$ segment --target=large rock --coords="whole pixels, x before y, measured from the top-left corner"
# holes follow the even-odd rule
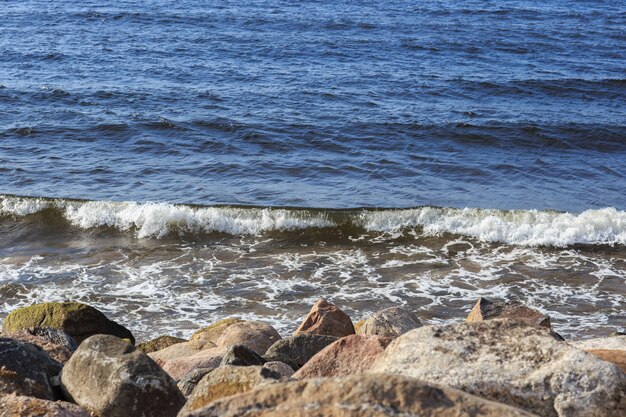
[[[145,353],[150,353],[158,351],[169,347],[176,344],[187,342],[185,339],[180,338],[167,335],[163,335],[151,340],[142,343],[136,346],[137,348]]]
[[[1,338],[5,336],[12,339],[36,345],[46,352],[53,359],[61,363],[65,363],[71,356],[74,350],[69,350],[66,346],[54,343],[50,339],[43,336],[38,336],[25,331],[16,333],[8,335],[0,335]]]
[[[325,348],[317,354],[293,375],[293,379],[302,379],[324,377],[343,376],[363,373],[370,369],[374,362],[380,355],[391,341],[393,339],[369,335],[352,335],[340,339]]]
[[[279,374],[283,378],[289,378],[294,374],[294,370],[290,366],[285,363],[278,361],[272,361],[270,362],[266,362],[262,367]]]
[[[227,348],[218,347],[220,348],[205,349],[192,356],[188,356],[180,357],[160,363],[164,371],[166,371],[174,380],[179,381],[187,374],[195,369],[202,368],[206,368],[213,369],[219,367]]]
[[[220,366],[225,366],[229,365],[238,366],[254,366],[258,365],[260,366],[267,362],[264,358],[257,354],[253,351],[242,345],[235,345],[228,348],[223,357]]]
[[[128,339],[134,344],[134,337],[129,330],[115,322],[110,320],[102,313],[93,307],[78,302],[47,302],[49,303],[36,304],[14,310],[6,317],[3,323],[3,332],[12,333],[33,328],[47,327],[61,330],[68,334],[79,344],[86,338],[96,334],[107,334]]]
[[[463,416],[490,417],[532,417],[532,414],[504,405],[485,400],[451,388],[437,387],[424,382],[405,377],[388,375],[362,375],[350,377],[319,379],[281,383],[260,387],[247,393],[220,399],[192,412],[181,412],[180,417],[355,417],[459,417]]]
[[[190,345],[199,350],[209,347],[217,346],[217,341],[225,329],[234,324],[243,322],[244,321],[237,318],[226,318],[194,332],[190,339]]]
[[[267,361],[279,361],[284,362],[296,369],[308,362],[312,357],[327,346],[339,339],[333,336],[320,335],[308,333],[302,333],[297,335],[284,338],[275,343],[269,348],[264,356]]]
[[[586,350],[595,349],[602,349],[621,350],[626,351],[626,335],[615,335],[617,336],[612,336],[600,338],[596,338],[577,341],[572,341],[568,343],[580,349]]]
[[[304,321],[303,321],[294,334],[308,333],[333,336],[338,337],[343,337],[351,334],[355,334],[355,330],[352,322],[349,316],[333,304],[321,299],[314,304]]]
[[[514,320],[524,324],[533,325],[551,328],[550,317],[537,310],[530,308],[519,303],[507,303],[500,301],[492,301],[481,297],[467,316],[467,322],[478,322],[497,318]]]
[[[221,398],[246,392],[254,388],[265,384],[278,382],[280,375],[268,369],[258,366],[243,367],[229,366],[225,366],[216,369],[208,373],[197,385],[188,400],[180,414],[181,415],[203,407],[216,400]]]
[[[591,349],[586,351],[592,354],[597,357],[605,361],[610,362],[616,365],[626,373],[626,350],[597,349]]]
[[[281,338],[277,331],[270,325],[266,323],[257,321],[247,321],[232,324],[225,328],[215,344],[219,347],[228,347],[236,345],[243,345],[261,356],[265,354],[269,347]]]
[[[53,359],[38,346],[9,338],[0,337],[0,395],[10,393],[50,400],[56,399],[50,380],[60,372],[61,364]]]
[[[195,355],[202,351],[198,349],[189,342],[179,342],[181,343],[176,343],[156,351],[150,352],[147,355],[159,363],[165,362],[174,359],[191,356]],[[215,346],[204,345],[207,347],[205,349],[215,348]]]
[[[58,417],[90,417],[90,415],[78,405],[62,401],[51,401],[32,397],[9,394],[11,395],[0,396],[0,417],[31,417],[35,416]]]
[[[186,400],[176,386],[175,382],[153,361],[145,354],[127,342],[110,335],[96,335],[85,340],[62,369],[61,386],[66,396],[88,411],[102,417],[144,416],[159,417],[175,416]]]
[[[428,382],[446,385],[489,399],[525,409],[545,417],[553,416],[570,417],[578,416],[611,417],[623,416],[626,411],[626,376],[618,367],[559,341],[545,328],[521,324],[512,320],[491,320],[482,322],[451,325],[428,326],[413,330],[394,340],[371,368],[369,372],[396,374],[414,377]]]
[[[389,308],[376,312],[366,320],[360,328],[358,333],[369,335],[376,335],[384,337],[394,338],[409,331],[422,326],[422,324],[417,316],[412,312],[399,307],[389,307]]]
[[[182,394],[188,397],[193,391],[201,379],[215,368],[198,368],[193,370],[188,373],[178,381],[177,385]]]

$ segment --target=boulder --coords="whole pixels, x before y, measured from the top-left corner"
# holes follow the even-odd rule
[[[11,395],[0,396],[0,417],[30,417],[35,416],[58,417],[90,417],[90,415],[78,405],[62,401],[52,401],[26,396],[10,394]]]
[[[285,363],[277,361],[272,361],[270,362],[266,362],[262,367],[279,374],[283,378],[290,378],[294,374],[294,370],[290,366]]]
[[[369,335],[376,335],[384,337],[394,338],[409,331],[422,326],[418,317],[412,312],[400,307],[390,307],[375,313],[367,319],[360,329],[359,333]]]
[[[2,330],[6,333],[13,333],[23,330],[46,327],[61,330],[69,335],[79,344],[85,339],[96,334],[107,334],[128,339],[134,344],[134,337],[129,330],[115,322],[110,320],[102,313],[93,307],[78,302],[47,302],[49,303],[36,304],[26,307],[19,308],[13,311],[4,319]]]
[[[61,363],[65,363],[72,355],[73,351],[62,345],[54,343],[48,338],[41,336],[34,335],[29,332],[24,331],[4,336],[17,340],[33,344],[39,347],[47,353],[53,359]]]
[[[166,361],[161,364],[164,371],[166,371],[175,381],[179,381],[187,374],[195,369],[202,368],[206,368],[213,369],[219,366],[226,351],[226,348],[214,348],[210,349],[205,349],[192,356],[181,357]]]
[[[319,379],[290,382],[283,382],[264,386],[242,394],[220,399],[194,411],[181,412],[178,417],[360,417],[458,417],[462,416],[499,417],[532,417],[532,414],[504,405],[485,400],[454,389],[436,386],[410,378],[390,375],[361,375],[348,377]]]
[[[73,352],[77,349],[78,345],[74,339],[67,333],[61,330],[48,327],[35,327],[37,328],[28,329],[27,332],[33,335],[41,337],[53,344],[58,345],[68,350]]]
[[[365,323],[367,320],[365,319],[364,319],[357,321],[354,325],[355,332],[356,334],[360,334],[362,331],[362,327]]]
[[[267,351],[269,347],[281,338],[277,331],[270,325],[266,323],[257,321],[247,321],[232,324],[225,328],[215,344],[219,347],[228,347],[236,345],[242,345],[262,356]]]
[[[200,329],[193,333],[190,339],[191,346],[199,350],[209,347],[213,347],[217,345],[217,341],[225,329],[233,324],[240,323],[244,321],[237,318],[226,318],[206,327]],[[209,346],[205,345],[209,344]]]
[[[626,335],[615,335],[617,336],[612,336],[600,338],[596,338],[576,341],[567,342],[571,345],[577,348],[585,350],[596,349],[601,349],[622,350],[626,351]]]
[[[500,301],[491,301],[481,297],[470,312],[466,320],[468,322],[478,322],[497,318],[514,320],[524,324],[533,325],[551,328],[550,317],[534,309],[525,306],[520,303],[507,303]]]
[[[267,351],[263,358],[269,361],[279,361],[287,363],[291,367],[297,369],[306,363],[316,354],[327,346],[339,339],[333,336],[320,335],[309,333],[302,333],[297,335],[284,338],[273,344]]]
[[[10,393],[52,400],[56,397],[50,382],[51,378],[57,375],[61,369],[60,363],[52,359],[49,355],[36,345],[19,341],[11,338],[0,337],[0,395]]]
[[[220,366],[225,366],[229,365],[238,366],[246,366],[263,365],[266,361],[264,358],[257,354],[253,351],[242,345],[235,345],[228,348],[224,355],[220,364]]]
[[[333,304],[321,299],[314,304],[309,313],[305,319],[298,328],[294,334],[308,333],[333,336],[338,337],[343,337],[355,333],[354,327],[349,316]]]
[[[360,374],[366,372],[385,349],[392,339],[371,335],[351,335],[340,339],[331,344],[318,353],[293,375],[293,379],[300,379],[341,376],[356,374]]]
[[[198,368],[191,371],[182,378],[180,380],[177,385],[182,394],[188,397],[193,391],[201,379],[215,368]]]
[[[87,339],[82,343],[63,368],[61,379],[61,387],[66,396],[89,412],[101,417],[147,416],[162,417],[175,416],[186,400],[176,386],[175,382],[153,361],[144,353],[125,341],[110,335],[96,335]]]
[[[489,399],[521,408],[545,417],[553,416],[568,417],[578,416],[611,417],[623,416],[626,411],[626,375],[615,365],[605,362],[585,352],[558,341],[547,328],[526,325],[513,320],[496,319],[480,322],[449,325],[427,326],[413,330],[395,339],[380,356],[368,372],[396,374],[417,378],[427,382],[446,385]]]
[[[626,350],[597,349],[591,349],[586,351],[592,354],[597,357],[605,361],[610,362],[616,365],[626,373]]]
[[[201,408],[218,399],[229,396],[243,393],[262,385],[276,382],[280,379],[280,375],[268,369],[258,366],[242,367],[230,366],[226,366],[215,369],[203,377],[194,390],[179,415],[183,415],[194,410]]]
[[[180,342],[156,351],[148,353],[151,358],[158,362],[165,362],[174,359],[191,356],[195,355],[202,351],[197,349],[189,342]],[[206,349],[214,348],[216,346],[209,346],[207,343]]]
[[[186,340],[181,338],[165,335],[163,335],[149,341],[137,345],[137,348],[145,353],[150,353],[158,351],[169,347],[176,344],[187,342]]]

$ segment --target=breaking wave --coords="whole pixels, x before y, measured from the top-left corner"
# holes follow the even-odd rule
[[[531,210],[498,210],[494,209],[422,207],[407,209],[361,209],[339,210],[324,209],[214,206],[200,206],[154,202],[127,202],[93,201],[24,197],[4,195],[0,197],[0,216],[9,221],[45,212],[47,216],[61,217],[75,227],[85,229],[104,227],[133,232],[139,238],[161,238],[172,234],[222,233],[233,235],[256,235],[264,233],[318,228],[338,229],[368,233],[394,233],[411,230],[423,235],[451,234],[468,236],[483,241],[528,246],[547,246],[564,247],[577,244],[626,244],[626,212],[613,208],[591,209],[578,213]]]

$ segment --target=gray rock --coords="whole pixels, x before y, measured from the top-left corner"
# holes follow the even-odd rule
[[[84,340],[64,367],[61,378],[61,386],[66,396],[85,409],[101,417],[123,417],[127,416],[160,417],[175,416],[186,400],[176,386],[175,381],[144,353],[125,341],[110,335],[96,335]]]
[[[179,381],[177,385],[182,394],[188,397],[193,391],[199,382],[204,376],[216,368],[199,368],[193,370],[187,374]]]
[[[30,396],[53,401],[56,397],[49,380],[61,371],[61,364],[53,359],[38,346],[9,338],[0,337],[0,394],[14,393],[18,395]]]
[[[450,386],[475,395],[528,410],[545,417],[554,416],[620,417],[626,415],[626,375],[616,366],[598,359],[592,355],[556,340],[549,329],[527,325],[511,320],[496,319],[481,322],[423,327],[409,332],[394,340],[372,366],[370,373],[397,374],[416,378],[428,382]]]
[[[547,328],[551,328],[550,317],[535,309],[523,305],[517,302],[492,301],[481,297],[467,316],[467,322],[478,322],[497,318],[504,319],[509,319],[530,325],[542,326]]]
[[[422,324],[417,316],[412,312],[400,307],[391,307],[377,312],[367,319],[363,325],[359,328],[359,333],[369,335],[375,335],[394,338],[409,331],[422,326]]]
[[[567,342],[571,345],[577,348],[585,350],[592,349],[601,349],[622,350],[626,351],[626,336],[622,335],[615,336],[611,336],[602,338],[598,338]]]
[[[49,327],[43,328],[35,327],[37,328],[28,329],[28,332],[33,335],[41,337],[47,340],[51,343],[61,346],[68,350],[72,351],[72,352],[76,350],[78,346],[75,340],[68,334],[61,330],[50,328]]]
[[[180,413],[179,417],[351,417],[530,417],[534,415],[512,407],[485,400],[451,388],[440,387],[410,378],[392,375],[360,375],[340,378],[324,378],[267,385],[242,394],[219,399],[193,411]]]
[[[242,345],[235,345],[228,348],[222,359],[220,366],[232,365],[235,366],[247,366],[262,365],[267,361],[253,351]]]
[[[293,336],[287,337],[274,343],[267,351],[264,357],[267,361],[279,361],[287,364],[295,370],[302,366],[312,358],[313,356],[338,339],[337,337],[331,336],[308,333],[303,333]]]
[[[246,321],[232,324],[225,328],[221,333],[216,343],[217,347],[228,347],[236,345],[243,345],[250,349],[259,355],[264,355],[269,347],[281,338],[277,331],[270,325],[266,323],[257,321]]]
[[[285,363],[277,361],[272,361],[270,362],[266,362],[262,367],[272,371],[278,374],[283,378],[289,378],[296,372],[290,366]]]

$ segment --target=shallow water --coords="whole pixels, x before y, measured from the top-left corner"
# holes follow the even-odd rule
[[[284,333],[292,329],[315,299],[323,295],[342,305],[357,319],[381,307],[401,303],[414,307],[427,323],[462,318],[479,295],[518,299],[552,314],[557,330],[568,336],[600,335],[626,327],[626,8],[622,1],[511,1],[333,2],[253,1],[249,2],[151,1],[70,2],[62,1],[5,1],[0,6],[0,300],[0,320],[9,310],[35,301],[77,299],[96,305],[143,337],[167,331],[187,335],[196,326],[231,315],[272,320]]]

